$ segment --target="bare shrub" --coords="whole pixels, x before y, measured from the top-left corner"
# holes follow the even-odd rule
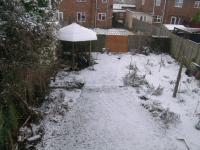
[[[154,91],[152,94],[153,95],[158,96],[162,95],[164,88],[159,85]]]
[[[136,65],[134,65],[132,69],[132,72],[126,75],[124,79],[124,85],[129,86],[136,87],[140,87],[142,85],[148,85],[148,83],[145,78],[146,75],[139,75],[138,73],[138,69]]]
[[[167,127],[171,124],[175,124],[179,122],[180,120],[180,116],[177,114],[169,110],[169,108],[164,108],[159,102],[155,101],[142,101],[144,102],[140,105],[142,106],[150,112],[151,112],[152,116],[162,121],[165,126]]]

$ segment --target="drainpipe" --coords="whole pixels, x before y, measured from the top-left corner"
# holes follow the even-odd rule
[[[108,9],[109,0],[107,0],[107,6],[106,10],[107,8],[106,13],[106,28],[108,28],[108,18],[109,20],[108,16],[108,12],[109,14]]]
[[[153,7],[152,18],[152,22],[153,24],[153,20],[155,12],[155,0],[153,0]]]
[[[97,21],[97,6],[98,8],[97,0],[96,0],[96,4],[94,5],[96,5],[95,10],[95,16],[94,14],[95,20],[95,27],[96,29]]]
[[[162,25],[164,23],[164,19],[166,10],[166,6],[167,0],[165,0],[163,13],[162,20]]]

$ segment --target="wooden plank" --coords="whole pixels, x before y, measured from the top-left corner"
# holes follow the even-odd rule
[[[106,48],[108,48],[109,52],[128,52],[128,36],[111,35],[110,36],[109,34],[106,38]]]

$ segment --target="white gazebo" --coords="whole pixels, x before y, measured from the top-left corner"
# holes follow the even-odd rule
[[[79,42],[90,41],[89,59],[89,64],[90,62],[91,50],[91,41],[97,40],[97,37],[96,32],[95,32],[76,23],[73,23],[60,29],[57,34],[57,38],[62,41],[65,41],[72,42],[73,46],[72,59],[73,57],[73,68],[74,66],[75,61],[74,58],[74,46],[76,42]]]

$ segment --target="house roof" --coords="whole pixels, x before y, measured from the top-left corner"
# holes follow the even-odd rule
[[[114,4],[113,5],[113,10],[120,10],[128,8],[135,8],[137,6],[130,4],[122,4],[116,3]]]
[[[164,24],[164,25],[168,30],[173,31],[175,29],[173,28],[177,28],[182,29],[186,27],[182,25],[180,25],[168,24]]]
[[[78,42],[81,41],[90,41],[97,40],[96,32],[95,32],[76,23],[73,23],[60,29],[57,34],[57,38],[62,41]]]
[[[174,28],[188,33],[200,33],[200,28],[191,28],[187,27],[181,28],[176,27]]]

